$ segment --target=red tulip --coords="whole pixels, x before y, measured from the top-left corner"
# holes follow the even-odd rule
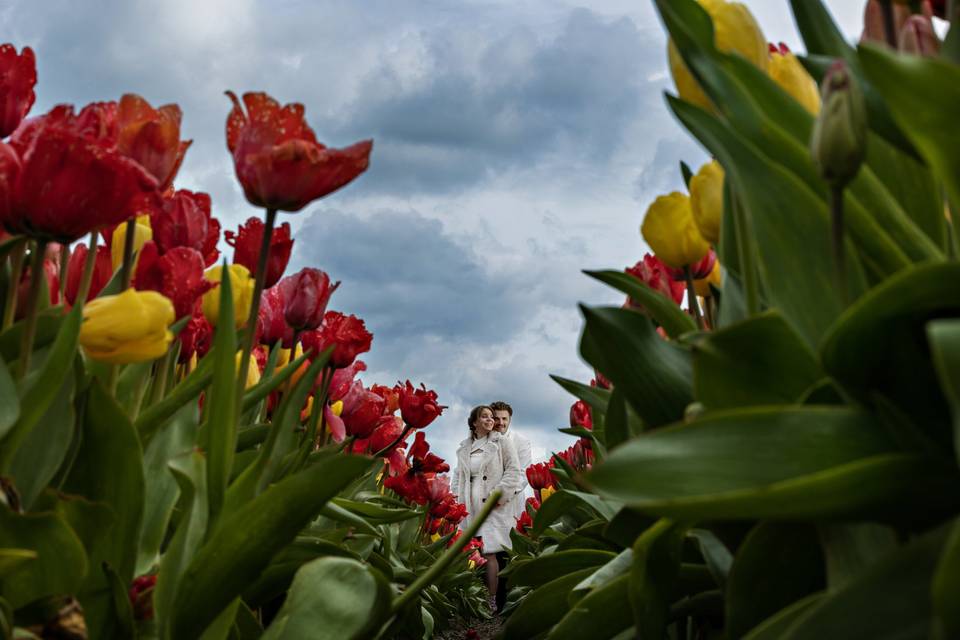
[[[150,221],[154,240],[160,253],[163,254],[177,247],[185,247],[197,250],[203,254],[208,234],[208,223],[210,216],[210,196],[205,193],[196,193],[186,190],[179,190],[163,198],[161,207],[150,212]]]
[[[394,414],[400,407],[400,385],[393,387],[388,387],[384,385],[374,384],[369,387],[369,390],[379,395],[384,398],[386,402],[385,413]]]
[[[675,282],[672,277],[669,268],[656,256],[647,253],[642,260],[632,267],[625,269],[626,273],[632,275],[652,289],[679,304],[681,304],[686,286],[681,282]],[[627,304],[633,307],[643,306],[628,297]]]
[[[536,463],[530,465],[526,470],[526,476],[531,487],[535,490],[540,490],[549,487],[557,488],[557,483],[556,479],[550,471],[550,465],[547,463]]]
[[[181,343],[181,348],[178,360],[182,363],[189,363],[195,353],[201,359],[209,351],[212,341],[213,327],[206,319],[202,313],[195,313],[187,323],[178,336]]]
[[[134,286],[139,290],[151,290],[160,292],[173,302],[177,319],[194,314],[204,293],[213,288],[215,284],[205,278],[203,257],[198,250],[185,247],[177,247],[160,256],[153,241],[144,245],[138,260]]]
[[[332,375],[328,393],[328,398],[332,403],[345,397],[353,385],[355,376],[359,373],[366,370],[366,366],[364,362],[356,359],[352,364],[347,367],[335,370]],[[373,385],[368,390],[383,397],[383,395],[376,390],[377,385]]]
[[[228,245],[234,247],[233,263],[245,266],[251,273],[255,273],[259,262],[259,254],[264,232],[264,222],[258,218],[252,217],[239,227],[237,232],[225,231],[225,238]],[[268,256],[264,287],[269,288],[279,281],[289,261],[293,243],[290,234],[290,227],[288,223],[284,223],[273,230]]]
[[[305,122],[303,105],[290,104],[283,107],[265,93],[245,93],[243,99],[246,112],[233,92],[227,92],[234,105],[227,119],[227,146],[233,157],[237,177],[249,202],[256,206],[286,211],[298,211],[311,202],[341,188],[365,171],[369,164],[372,141],[367,140],[343,149],[330,149],[319,143],[313,131]]]
[[[397,417],[388,414],[380,417],[377,426],[368,438],[355,440],[353,449],[354,453],[362,454],[367,453],[376,453],[384,449],[398,439],[403,431],[403,426],[401,421]],[[394,449],[403,447],[404,443],[401,440]]]
[[[284,303],[283,292],[277,285],[263,291],[259,310],[257,330],[258,343],[271,346],[282,340],[282,347],[289,349],[294,346],[293,342],[294,334],[293,330],[287,323],[284,317]]]
[[[710,249],[704,257],[699,261],[689,266],[693,280],[700,280],[709,277],[717,260],[716,254],[714,250]],[[666,267],[668,272],[674,281],[685,282],[685,274],[684,269],[678,269]]]
[[[26,116],[35,101],[34,87],[37,81],[35,57],[31,47],[24,47],[18,56],[13,44],[0,44],[0,138],[6,138],[17,128]]]
[[[343,409],[340,415],[348,435],[360,438],[366,438],[370,436],[378,425],[383,412],[384,400],[376,394],[365,390],[361,382],[357,380],[343,399]]]
[[[523,511],[516,521],[516,531],[521,534],[526,535],[533,526],[533,519],[527,511]]]
[[[364,353],[370,350],[373,336],[366,328],[362,320],[352,315],[347,316],[335,311],[329,311],[324,315],[324,320],[319,329],[304,333],[302,340],[304,350],[313,349],[315,356],[321,354],[330,346],[334,347],[329,363],[336,368],[348,367],[360,353]]]
[[[2,224],[12,216],[14,211],[17,180],[21,171],[21,164],[19,156],[12,146],[0,141],[0,232],[2,232]]]
[[[421,383],[421,389],[415,389],[408,379],[403,387],[398,384],[399,396],[399,405],[402,417],[406,424],[416,429],[421,429],[427,426],[439,416],[446,407],[437,403],[437,395],[435,391],[429,390]]]
[[[324,314],[330,297],[339,285],[339,281],[331,285],[329,276],[323,271],[313,268],[304,268],[299,272],[280,281],[277,286],[282,290],[284,302],[284,316],[288,324],[296,330],[315,330],[324,319]]]
[[[160,190],[164,191],[171,186],[175,176],[192,141],[180,141],[181,109],[175,104],[165,105],[155,109],[143,98],[135,94],[125,94],[120,100],[117,112],[118,138],[117,147],[122,154],[138,162],[157,180]]]
[[[571,406],[570,413],[570,426],[575,427],[579,426],[592,431],[593,426],[592,415],[590,406],[582,400],[579,400]]]
[[[25,122],[11,139],[11,145],[20,155],[22,167],[13,189],[12,208],[2,221],[9,230],[61,242],[71,242],[94,230],[126,221],[142,201],[156,195],[156,181],[136,162],[119,154],[115,149],[109,118],[109,107],[102,105],[90,105],[76,117],[69,106],[57,107],[45,116]]]
[[[430,447],[426,440],[424,431],[418,431],[409,452],[411,470],[416,473],[443,473],[450,470],[449,465],[441,458],[428,451]]]
[[[68,262],[65,289],[65,295],[67,302],[71,305],[75,304],[80,285],[87,256],[89,252],[86,243],[80,243],[73,249]],[[94,268],[90,287],[86,299],[88,301],[96,297],[109,281],[113,273],[110,249],[99,244],[96,248],[97,254],[94,260]]]

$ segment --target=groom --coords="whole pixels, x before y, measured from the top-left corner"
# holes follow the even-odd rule
[[[521,472],[524,473],[531,463],[531,445],[528,439],[510,428],[513,412],[512,408],[508,403],[501,401],[496,401],[489,404],[493,412],[494,429],[511,439],[518,456]],[[525,508],[525,487],[516,492],[509,500],[505,508],[515,518],[519,518]],[[496,596],[497,611],[502,611],[506,601],[506,580],[499,580]],[[505,551],[496,554],[500,572],[507,566],[507,555]]]

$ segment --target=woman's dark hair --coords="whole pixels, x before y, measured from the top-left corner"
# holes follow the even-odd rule
[[[480,405],[473,408],[470,413],[467,421],[469,429],[473,438],[476,438],[474,424],[479,418],[482,411],[485,409],[490,411],[492,416],[492,409],[487,405]]]

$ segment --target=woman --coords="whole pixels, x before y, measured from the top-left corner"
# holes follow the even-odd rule
[[[472,410],[467,420],[471,435],[461,443],[457,453],[457,466],[453,479],[452,490],[466,506],[469,514],[464,523],[465,528],[483,508],[486,501],[495,490],[501,491],[501,496],[496,506],[478,531],[483,545],[483,554],[486,561],[486,579],[492,609],[497,609],[494,600],[497,589],[499,567],[495,555],[511,547],[509,532],[515,525],[515,519],[511,510],[507,508],[511,496],[524,486],[525,479],[520,467],[516,451],[509,438],[494,430],[493,412],[489,406],[481,405]]]

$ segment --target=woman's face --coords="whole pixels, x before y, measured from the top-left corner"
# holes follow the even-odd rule
[[[492,412],[488,409],[483,409],[474,424],[474,429],[477,437],[484,437],[492,431],[494,424]]]

